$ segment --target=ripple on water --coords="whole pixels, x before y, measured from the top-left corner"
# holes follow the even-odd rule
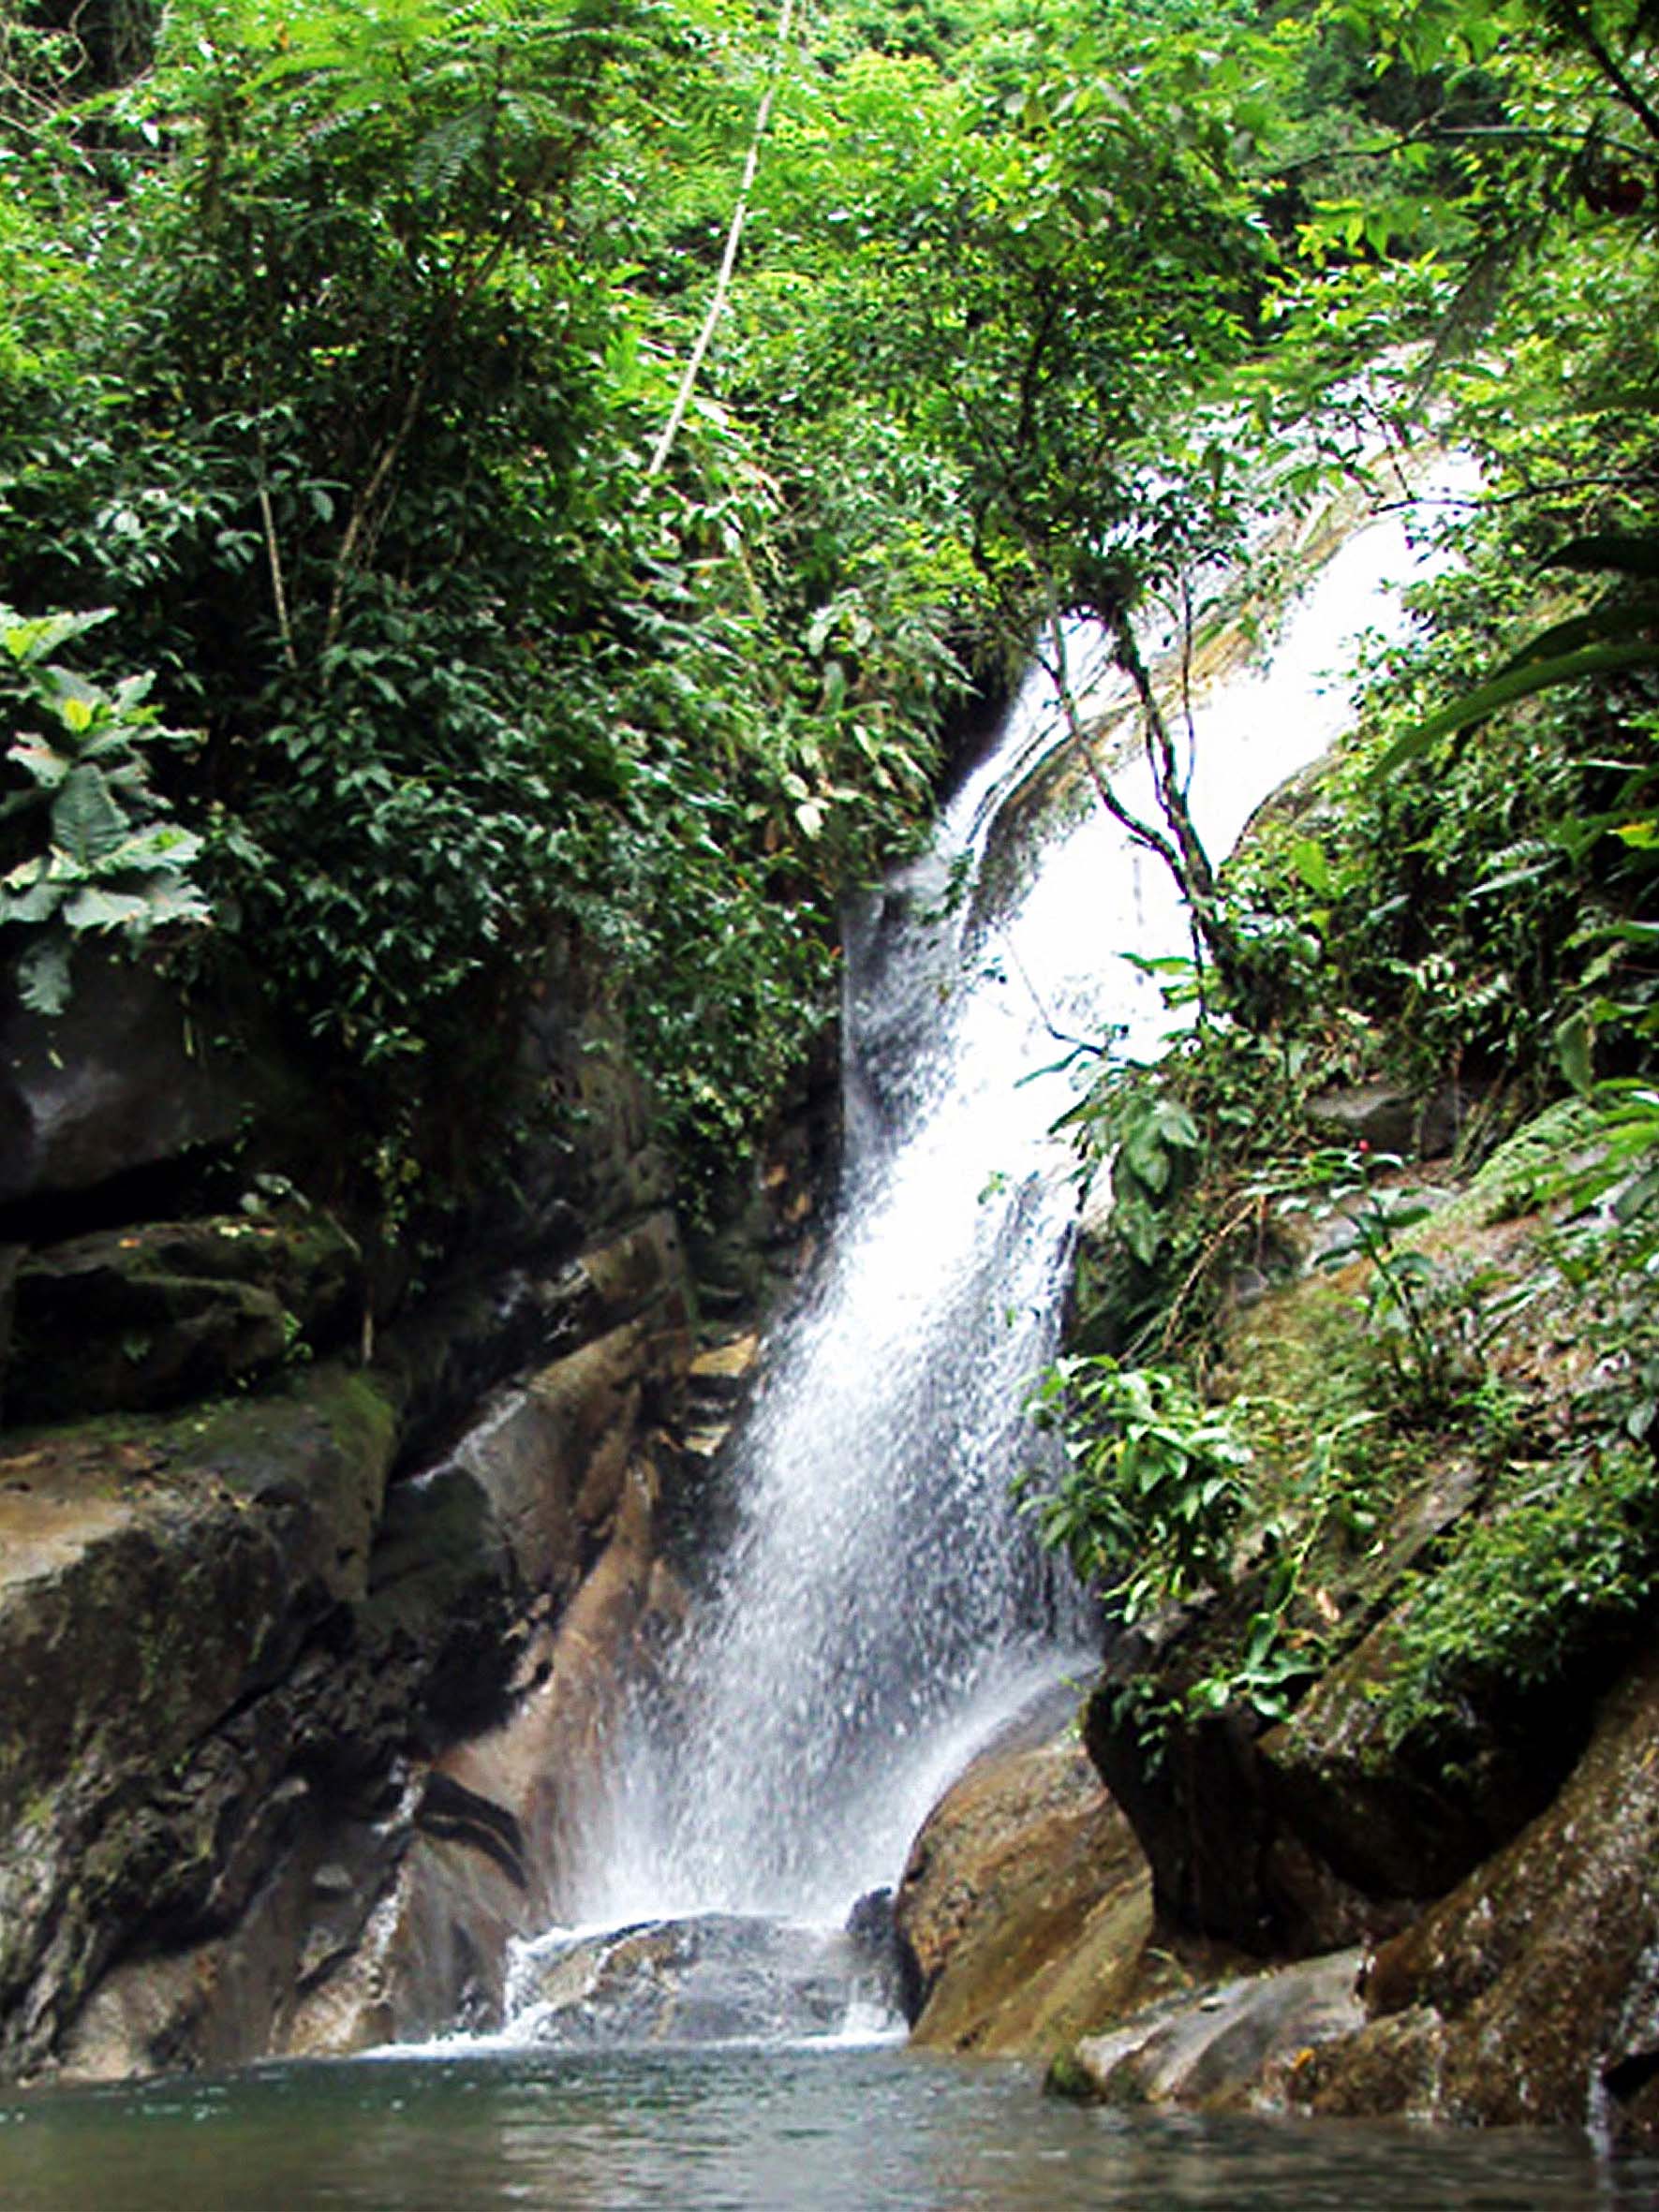
[[[1354,2212],[1373,2205],[1393,2212],[1618,2212],[1659,2202],[1659,2161],[1609,2168],[1576,2135],[1473,2135],[1397,2126],[1230,2120],[1089,2111],[1044,2099],[1028,2069],[955,2063],[891,2048],[481,2054],[263,2068],[226,2080],[38,2093],[0,2102],[0,2205],[17,2212],[489,2212],[530,2205],[558,2212],[631,2212],[662,2205],[685,2212],[847,2212],[891,2206],[951,2212]]]

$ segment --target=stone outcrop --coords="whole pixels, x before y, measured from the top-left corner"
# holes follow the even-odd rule
[[[1472,1099],[1456,1084],[1445,1084],[1425,1098],[1406,1085],[1379,1081],[1325,1091],[1311,1101],[1308,1111],[1311,1128],[1326,1143],[1365,1146],[1373,1152],[1430,1160],[1450,1154],[1472,1108]]]
[[[523,1968],[526,2028],[541,2046],[568,2050],[619,2042],[666,2047],[744,2038],[778,2039],[834,2034],[862,2007],[879,2012],[883,2007],[885,1961],[854,1930],[828,1931],[753,1916],[710,1914],[544,1943],[530,1950]]]
[[[355,1236],[332,1205],[345,1135],[294,1071],[213,1044],[150,970],[90,962],[63,1024],[1,1023],[0,1349],[10,1427],[0,1444],[0,2071],[103,2074],[232,2063],[277,2051],[333,2051],[500,2015],[505,1939],[546,1926],[569,1870],[570,1810],[630,1672],[649,1665],[686,1602],[661,1548],[682,1485],[694,1295],[642,1095],[567,951],[554,950],[524,1027],[517,1077],[525,1100],[557,1098],[560,1118],[529,1113],[495,1177],[478,1178],[433,1289],[411,1298],[407,1258]],[[712,1357],[709,1386],[733,1400],[753,1349]]]
[[[366,1594],[370,1548],[396,1431],[392,1409],[365,1378],[324,1367],[272,1397],[177,1421],[92,1425],[22,1442],[0,1462],[0,2049],[12,2066],[35,2063],[59,2049],[98,1979],[125,1947],[170,1952],[188,1929],[238,1922],[265,1885],[317,1794],[321,1755],[348,1735],[315,1663]],[[372,1697],[372,1681],[339,1686],[347,1709]]]
[[[1174,2105],[1209,2112],[1283,2110],[1289,2087],[1312,2062],[1316,2043],[1355,2028],[1363,2015],[1355,1986],[1362,1954],[1350,1951],[1271,1972],[1248,1975],[1148,2007],[1101,2035],[1085,2037],[1049,2071],[1052,2088],[1083,2101],[1129,2105]]]
[[[1401,1422],[1360,1532],[1308,1536],[1279,1678],[1264,1677],[1266,1714],[1250,1697],[1250,1628],[1275,1600],[1275,1528],[1247,1529],[1219,1586],[1115,1635],[1084,1717],[1087,1748],[1146,1852],[1160,1927],[1237,1949],[1214,1987],[1135,2013],[1115,1996],[1053,2071],[1057,2088],[1109,2101],[1586,2129],[1614,2148],[1659,2144],[1659,1926],[1652,1873],[1659,1857],[1659,1666],[1639,1579],[1651,1558],[1651,1505],[1625,1520],[1607,1508],[1605,1542],[1627,1575],[1609,1588],[1568,1570],[1547,1650],[1503,1665],[1478,1635],[1438,1643],[1427,1678],[1420,1625],[1442,1567],[1474,1557],[1516,1511],[1514,1475],[1527,1474],[1532,1505],[1571,1482],[1597,1415],[1593,1392],[1620,1357],[1583,1318],[1529,1193],[1525,1130],[1468,1188],[1442,1186],[1428,1231],[1440,1268],[1466,1270],[1493,1300],[1514,1288],[1502,1331],[1489,1335],[1484,1382],[1496,1399],[1528,1408],[1513,1463],[1481,1449],[1470,1417]],[[1341,1276],[1281,1284],[1228,1322],[1222,1384],[1289,1399],[1324,1344],[1317,1302],[1352,1292]],[[1638,1405],[1613,1451],[1652,1450],[1652,1427]],[[1535,1602],[1527,1553],[1517,1534],[1513,1606]],[[1494,1577],[1484,1601],[1500,1609],[1510,1591]]]
[[[1395,1662],[1386,1617],[1315,1685],[1288,1721],[1270,1725],[1244,1703],[1171,1719],[1163,1742],[1148,1749],[1122,1693],[1147,1669],[1161,1696],[1177,1698],[1202,1671],[1207,1608],[1194,1619],[1167,1623],[1159,1638],[1125,1640],[1086,1707],[1085,1738],[1095,1765],[1127,1815],[1150,1863],[1157,1906],[1172,1924],[1262,1957],[1314,1955],[1355,1942],[1384,1940],[1506,1840],[1548,1802],[1582,1744],[1599,1670],[1560,1687],[1513,1691],[1491,1685],[1465,1725],[1459,1761],[1426,1742],[1386,1743],[1380,1692]]]
[[[270,1214],[138,1224],[28,1250],[15,1271],[7,1412],[13,1423],[64,1421],[109,1411],[147,1410],[263,1379],[295,1358],[334,1350],[361,1322],[367,1291],[356,1243],[326,1214],[290,1207]]]
[[[1487,2126],[1550,2125],[1586,2129],[1606,2147],[1650,2150],[1659,2138],[1659,1652],[1650,1651],[1603,1702],[1588,1747],[1548,1806],[1429,1910],[1380,1944],[1252,1974],[1134,2013],[1098,2035],[1085,2036],[1050,2069],[1053,2087],[1091,2101],[1373,2117],[1391,2115]]]
[[[1471,1660],[1445,1661],[1443,1713],[1433,1725],[1398,1723],[1389,1695],[1402,1663],[1400,1627],[1415,1584],[1486,1510],[1495,1476],[1467,1429],[1453,1422],[1415,1431],[1412,1453],[1397,1453],[1383,1511],[1368,1522],[1364,1541],[1324,1541],[1296,1620],[1289,1650],[1307,1655],[1306,1672],[1272,1688],[1290,1703],[1288,1718],[1270,1718],[1241,1688],[1219,1705],[1212,1690],[1248,1645],[1252,1622],[1275,1604],[1272,1532],[1247,1533],[1224,1585],[1116,1634],[1085,1714],[1085,1739],[1099,1773],[1133,1823],[1151,1865],[1158,1908],[1171,1924],[1234,1944],[1261,1958],[1304,1957],[1388,1938],[1505,1843],[1549,1802],[1584,1747],[1595,1704],[1629,1657],[1629,1623],[1583,1615],[1555,1671],[1509,1679]],[[1227,1335],[1226,1369],[1239,1389],[1291,1397],[1302,1388],[1334,1309],[1364,1290],[1362,1263],[1281,1285],[1249,1313],[1235,1313]],[[1477,1261],[1494,1281],[1533,1279],[1541,1222],[1487,1223],[1442,1187],[1429,1226],[1446,1264]],[[1546,1355],[1518,1339],[1509,1349],[1519,1372]],[[1555,1388],[1569,1391],[1572,1374],[1563,1365]]]
[[[1089,2028],[1212,1970],[1220,1954],[1212,1946],[1173,1940],[1155,1925],[1148,1867],[1128,1821],[1102,1786],[1070,1718],[1076,1693],[1069,1688],[1044,1699],[970,1764],[930,1813],[911,1851],[894,1907],[903,1992],[918,2044],[980,2055],[1048,2056]]]
[[[0,1793],[0,2008],[11,2067],[53,2061],[96,2075],[235,2061],[272,2051],[342,2049],[499,2014],[504,1939],[545,1926],[557,1891],[556,1825],[538,1793],[567,1786],[629,1664],[627,1646],[653,1590],[657,1418],[689,1351],[685,1290],[672,1223],[659,1216],[585,1257],[581,1270],[593,1338],[498,1397],[447,1457],[389,1482],[400,1428],[399,1367],[304,1369],[276,1391],[190,1413],[36,1432],[0,1465],[0,1512],[7,1537],[0,1598],[0,1672],[7,1726]]]
[[[1588,2127],[1617,2146],[1659,2142],[1659,1654],[1650,1652],[1604,1703],[1591,1744],[1556,1799],[1508,1845],[1369,1959],[1364,1977],[1366,2021],[1317,2049],[1294,2078],[1295,2102],[1324,2115],[1399,2113],[1496,2125],[1536,2123]]]

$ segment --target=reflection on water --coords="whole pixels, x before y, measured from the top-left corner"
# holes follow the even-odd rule
[[[1604,2168],[1579,2137],[1466,2134],[1355,2124],[1272,2123],[1085,2111],[1041,2098],[1029,2070],[961,2065],[894,2050],[704,2050],[671,2055],[616,2051],[576,2057],[521,2055],[271,2068],[230,2079],[49,2094],[0,2102],[0,2205],[9,2212],[475,2212],[530,2206],[541,2212],[621,2212],[663,2205],[678,2212],[854,2212],[891,2205],[924,2212],[1070,2212],[1085,2206],[1139,2212],[1275,2212],[1385,2206],[1392,2212],[1580,2212],[1659,2202],[1659,2163]]]

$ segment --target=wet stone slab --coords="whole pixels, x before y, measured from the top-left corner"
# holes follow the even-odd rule
[[[839,2033],[853,2020],[870,2021],[894,2013],[892,1983],[884,1962],[869,1943],[848,1932],[749,1915],[714,1913],[645,1923],[593,1934],[545,1938],[522,1954],[517,1980],[517,2030],[541,2046],[564,2049],[645,2044],[676,2046],[737,2042],[785,2042]]]

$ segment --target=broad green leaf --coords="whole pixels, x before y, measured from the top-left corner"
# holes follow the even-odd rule
[[[173,823],[164,821],[146,825],[142,830],[126,836],[102,858],[104,873],[161,868],[170,871],[185,871],[200,856],[204,843],[200,836]]]
[[[1535,633],[1496,673],[1501,676],[1540,661],[1559,658],[1600,641],[1628,639],[1652,634],[1659,624],[1659,604],[1647,601],[1637,603],[1604,604]]]
[[[1389,746],[1367,772],[1373,781],[1424,754],[1437,740],[1484,719],[1499,710],[1545,690],[1597,675],[1608,675],[1642,667],[1659,666],[1659,641],[1644,640],[1625,643],[1597,645],[1552,660],[1524,663],[1408,730]]]
[[[142,893],[122,892],[90,884],[73,892],[63,907],[63,921],[74,931],[126,927],[151,920],[150,903]]]
[[[71,992],[70,971],[71,941],[55,933],[31,946],[18,965],[18,982],[22,1003],[32,1010],[51,1017],[59,1014],[68,1003]]]
[[[104,608],[80,613],[62,612],[27,620],[18,618],[7,610],[0,609],[0,642],[16,663],[33,667],[67,641],[112,617],[113,608]]]
[[[49,921],[57,910],[66,894],[62,886],[43,878],[25,889],[15,891],[9,889],[0,890],[0,922],[37,925]]]
[[[1292,863],[1299,877],[1308,888],[1323,897],[1333,896],[1336,887],[1327,857],[1323,848],[1316,840],[1305,838],[1297,841],[1292,848]]]
[[[148,925],[154,928],[176,922],[208,922],[214,919],[213,908],[204,896],[183,877],[169,877],[147,887],[144,895]]]
[[[113,794],[105,774],[96,766],[81,764],[71,772],[52,802],[52,839],[64,851],[84,865],[97,862],[117,848],[129,833],[128,819]]]
[[[1584,1096],[1590,1095],[1592,1078],[1592,1033],[1589,1023],[1581,1012],[1574,1012],[1558,1025],[1555,1038],[1556,1057],[1563,1074],[1576,1091]]]

